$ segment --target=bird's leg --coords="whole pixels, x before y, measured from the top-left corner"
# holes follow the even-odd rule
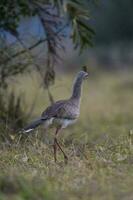
[[[54,158],[56,163],[57,159],[56,155],[57,149],[57,145],[63,154],[65,161],[66,164],[68,160],[68,157],[67,156],[61,147],[57,140],[57,135],[59,131],[61,128],[57,128],[55,134],[54,143],[54,147],[53,145],[54,149]]]
[[[60,145],[57,140],[57,138],[55,138],[55,141],[57,145],[63,154],[66,165],[67,164],[68,158],[67,156]]]
[[[54,157],[55,163],[57,160],[57,156],[56,155],[57,149],[57,145],[55,141],[55,140],[54,138],[54,143],[53,147],[54,151]]]

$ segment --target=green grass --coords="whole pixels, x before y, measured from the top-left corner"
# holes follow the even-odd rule
[[[55,165],[53,158],[53,149],[52,149],[54,130],[51,129],[45,134],[42,127],[28,136],[20,139],[19,135],[11,137],[10,141],[1,142],[0,149],[0,200],[4,200],[8,199],[15,200],[57,200],[61,199],[68,200],[129,200],[133,198],[133,137],[132,133],[133,125],[133,77],[132,72],[119,72],[115,73],[103,73],[89,78],[84,84],[80,118],[76,124],[63,131],[59,138],[69,158],[69,163],[65,166],[62,154],[58,151],[58,163]],[[46,91],[40,88],[40,83],[36,73],[29,77],[22,77],[18,84],[15,83],[11,86],[16,90],[16,94],[22,92],[26,92],[25,103],[24,108],[25,112],[29,112],[31,103],[35,100],[35,104],[30,121],[35,117],[39,116],[42,111],[49,103]],[[51,90],[56,100],[69,97],[71,89],[72,80],[73,76],[65,76],[57,77],[57,81]]]

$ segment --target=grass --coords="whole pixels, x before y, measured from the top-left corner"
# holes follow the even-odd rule
[[[133,192],[132,188],[133,182],[133,123],[133,77],[132,72],[117,72],[115,73],[103,73],[89,78],[84,85],[83,95],[81,107],[81,115],[78,123],[64,130],[60,136],[60,140],[69,157],[68,165],[64,165],[62,153],[58,152],[58,163],[54,164],[52,147],[53,137],[53,130],[49,130],[48,133],[44,133],[43,128],[38,129],[32,134],[24,138],[20,141],[19,134],[15,137],[11,134],[11,140],[6,142],[1,142],[0,149],[0,200],[26,200],[57,200],[61,199],[68,200],[77,200],[81,199],[86,200],[130,200],[133,196]],[[31,111],[29,107],[35,99],[35,106],[32,114],[32,118],[37,117],[48,104],[47,92],[42,90],[37,76],[34,74],[30,77],[23,77],[19,78],[19,84],[14,83],[12,86],[16,91],[16,95],[20,92],[26,92],[25,104],[23,109],[27,112]],[[51,90],[56,100],[69,97],[71,89],[71,83],[73,76],[65,76],[57,77],[57,81]]]

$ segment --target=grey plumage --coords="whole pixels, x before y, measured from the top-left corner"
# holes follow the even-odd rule
[[[57,135],[59,129],[66,128],[68,125],[73,123],[76,122],[77,118],[79,117],[80,109],[80,103],[82,88],[82,83],[84,79],[88,76],[88,73],[84,72],[85,71],[80,71],[76,77],[76,78],[73,85],[72,94],[70,98],[66,100],[61,100],[56,102],[52,105],[47,108],[42,114],[41,117],[34,121],[23,129],[24,132],[29,132],[36,128],[37,127],[42,124],[44,124],[45,127],[53,126],[57,128],[56,131],[55,135]],[[62,149],[58,143],[56,137],[55,140],[54,145],[59,147],[62,152],[64,156],[64,158],[67,158],[66,154],[64,153]],[[54,149],[55,155],[55,162],[56,160],[56,148]]]
[[[37,127],[42,124],[47,128],[49,126],[53,124],[53,125],[57,126],[58,124],[57,120],[62,120],[60,119],[69,120],[76,120],[78,118],[80,109],[80,102],[82,86],[82,82],[84,78],[88,75],[86,72],[82,71],[80,71],[77,76],[75,80],[73,85],[72,96],[67,100],[61,100],[56,102],[51,106],[48,107],[42,114],[40,118],[34,121],[30,124],[24,128],[24,132],[29,132],[36,128]],[[62,125],[63,128],[67,127],[64,124],[64,126]],[[60,126],[61,126],[60,122],[59,125]],[[69,125],[69,122],[68,123]]]

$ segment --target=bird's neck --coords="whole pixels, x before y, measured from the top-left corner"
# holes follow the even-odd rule
[[[82,79],[81,78],[77,78],[74,82],[72,93],[72,94],[71,98],[75,100],[79,103],[80,103],[81,94],[82,90]]]

